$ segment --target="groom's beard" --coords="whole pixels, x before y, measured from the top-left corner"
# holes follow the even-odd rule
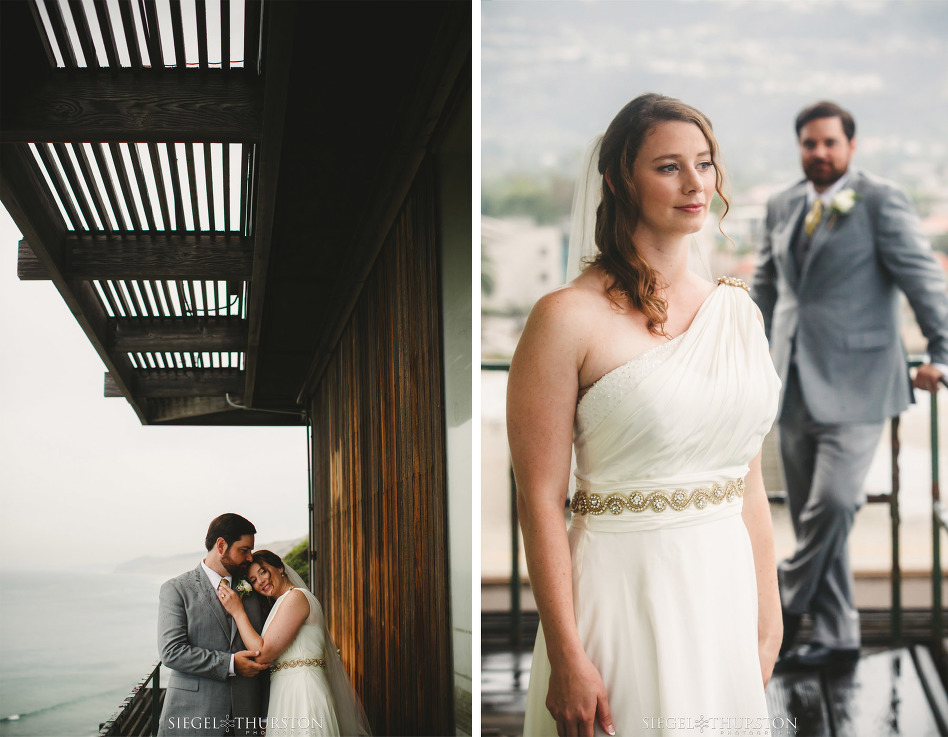
[[[805,175],[815,185],[819,187],[828,187],[840,179],[846,172],[846,168],[840,169],[831,161],[812,161],[803,167]]]
[[[245,578],[249,568],[249,563],[235,560],[229,557],[229,556],[226,552],[221,558],[221,563],[230,574],[236,578]]]

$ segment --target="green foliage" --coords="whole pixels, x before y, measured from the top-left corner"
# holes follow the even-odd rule
[[[291,566],[301,577],[305,581],[309,581],[308,540],[303,540],[293,548],[290,552],[283,556],[284,562]]]
[[[488,297],[492,295],[495,289],[496,285],[494,274],[494,266],[493,262],[487,254],[482,248],[481,255],[481,291],[483,296]]]
[[[498,218],[521,217],[529,217],[539,224],[550,224],[569,217],[571,206],[574,184],[572,180],[561,175],[533,175],[515,174],[500,180],[484,183],[482,187],[482,214]]]

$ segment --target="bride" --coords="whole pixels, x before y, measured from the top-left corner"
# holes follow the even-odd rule
[[[220,587],[218,594],[225,609],[234,619],[242,639],[248,649],[260,652],[257,661],[270,663],[270,691],[266,733],[273,737],[300,737],[312,735],[370,735],[367,718],[345,672],[334,644],[329,635],[320,604],[295,571],[271,551],[261,550],[254,553],[246,578],[255,591],[275,601],[260,633],[255,631],[244,610],[240,595],[225,586]]]
[[[508,388],[508,435],[519,495],[518,505],[531,582],[541,620],[529,684],[523,735],[662,734],[699,734],[705,727],[745,735],[769,726],[764,689],[773,669],[782,634],[770,516],[760,468],[760,444],[774,421],[779,386],[757,309],[740,280],[723,277],[716,285],[688,271],[689,240],[704,224],[712,198],[722,185],[717,146],[708,119],[699,111],[673,98],[647,93],[630,102],[614,119],[601,140],[597,173],[592,177],[596,243],[580,276],[541,299],[532,311],[511,364]],[[573,445],[576,452],[576,486],[569,529],[562,524]],[[574,219],[587,211],[574,201]],[[585,229],[574,221],[574,240]]]

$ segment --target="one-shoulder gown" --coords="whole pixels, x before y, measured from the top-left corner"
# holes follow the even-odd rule
[[[306,596],[310,606],[310,612],[293,641],[271,666],[269,707],[266,733],[272,737],[308,737],[340,735],[335,703],[328,675],[325,654],[326,643],[324,615],[318,599],[309,591],[303,588],[296,588]],[[276,600],[260,634],[264,635],[291,591],[287,591]]]
[[[780,383],[773,366],[757,309],[745,289],[724,283],[713,289],[686,332],[605,375],[588,390],[577,406],[574,429],[576,490],[569,530],[575,619],[584,649],[603,677],[617,735],[701,734],[731,718],[731,727],[769,726],[757,648],[757,587],[751,543],[741,516],[744,478],[775,418]],[[550,671],[542,628],[538,633],[528,691],[524,735],[556,735],[556,725],[545,705]]]

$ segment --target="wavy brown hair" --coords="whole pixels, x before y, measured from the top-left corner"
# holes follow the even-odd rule
[[[270,550],[262,549],[263,550],[254,551],[252,555],[252,562],[258,564],[265,563],[281,571],[285,571],[285,565],[282,559]]]
[[[659,284],[658,274],[639,253],[634,244],[633,235],[639,220],[640,206],[632,175],[635,159],[648,134],[660,123],[674,121],[695,123],[707,139],[715,172],[715,190],[725,204],[725,215],[730,206],[722,190],[724,179],[718,158],[719,150],[709,119],[697,109],[676,99],[648,92],[636,98],[622,109],[610,124],[602,140],[597,170],[603,175],[602,201],[597,210],[595,237],[599,252],[589,265],[600,267],[612,280],[606,292],[615,304],[623,297],[646,316],[648,330],[655,335],[665,335],[664,324],[667,319],[667,303],[657,292],[666,285]],[[608,171],[612,187],[604,180]]]

